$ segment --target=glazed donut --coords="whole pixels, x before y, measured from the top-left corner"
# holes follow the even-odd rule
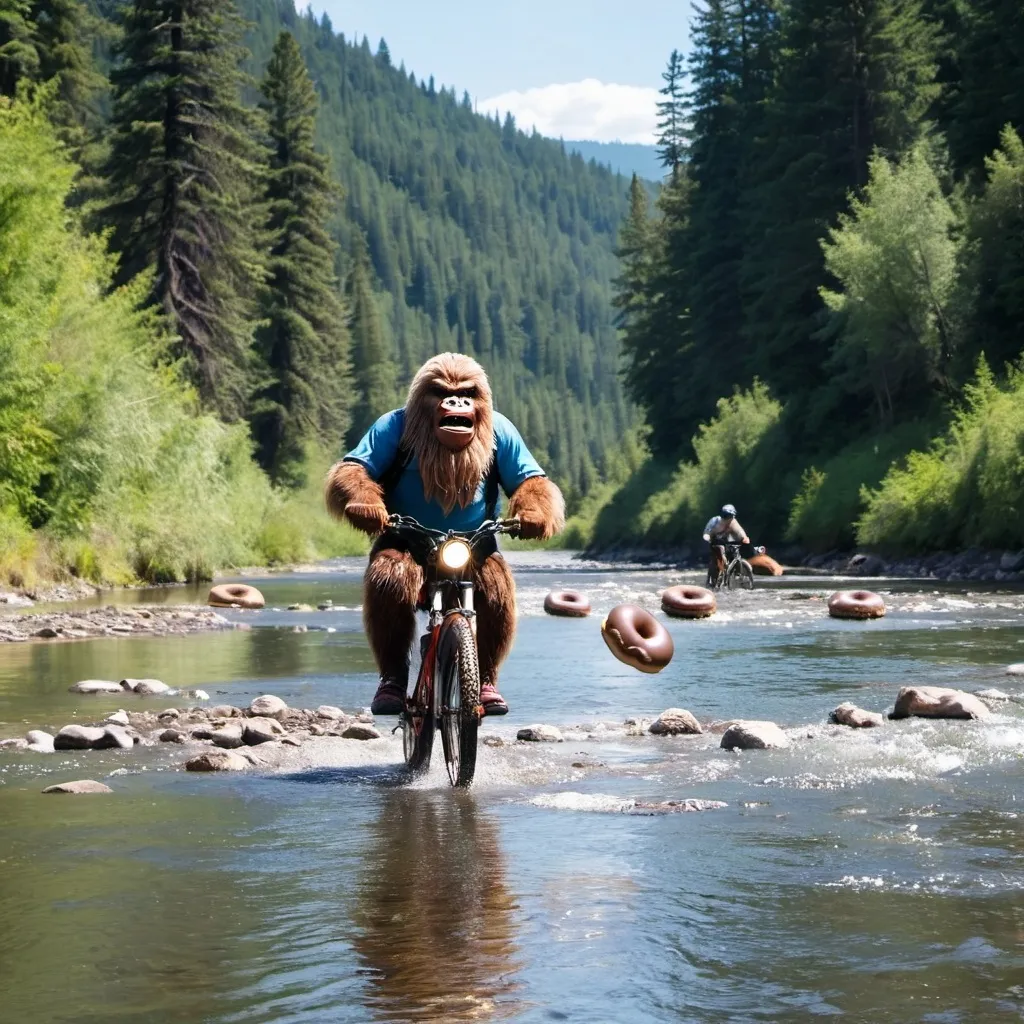
[[[783,576],[783,569],[781,565],[768,555],[762,552],[754,554],[747,559],[755,575],[778,576]]]
[[[243,584],[225,584],[215,586],[210,590],[208,598],[208,605],[215,607],[235,607],[245,609],[260,609],[264,607],[265,601],[264,597],[260,591],[254,587]]]
[[[657,673],[670,663],[674,653],[674,644],[667,630],[652,614],[636,605],[624,604],[612,609],[601,625],[602,636],[614,656],[624,663],[646,673]]]
[[[661,595],[662,609],[667,615],[678,618],[691,619],[709,617],[715,613],[717,605],[713,592],[702,587],[685,585],[669,587]]]
[[[591,606],[586,596],[576,591],[565,590],[549,592],[544,601],[544,610],[548,615],[567,617],[584,617],[590,614]]]
[[[831,617],[842,619],[860,619],[879,618],[885,615],[886,611],[883,599],[875,593],[863,590],[854,591],[839,591],[832,595],[828,603],[828,610]]]

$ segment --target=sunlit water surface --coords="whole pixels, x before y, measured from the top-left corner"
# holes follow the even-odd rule
[[[0,754],[0,1020],[23,1022],[114,1022],[641,1021],[998,1021],[1024,1019],[1024,790],[1024,703],[1005,701],[985,723],[907,721],[860,733],[826,726],[827,713],[842,699],[883,711],[907,682],[1024,691],[1003,669],[1024,658],[1024,596],[878,582],[893,610],[879,623],[842,623],[827,619],[824,603],[834,580],[759,581],[753,594],[726,595],[709,622],[669,622],[677,655],[661,675],[640,675],[612,658],[599,637],[600,614],[624,599],[657,608],[657,592],[681,574],[580,565],[555,554],[515,555],[521,610],[518,639],[501,681],[513,713],[484,730],[510,740],[522,725],[549,722],[564,729],[564,744],[482,747],[477,783],[470,793],[451,793],[441,767],[412,783],[398,769],[400,741],[313,740],[278,774],[196,776],[176,770],[186,752],[171,745],[75,755]],[[269,601],[263,613],[228,613],[251,629],[183,638],[105,640],[0,647],[0,737],[102,716],[126,700],[73,697],[66,688],[77,679],[155,676],[175,686],[201,686],[218,702],[242,703],[269,691],[298,706],[364,707],[374,690],[373,664],[360,627],[360,562],[342,560],[321,572],[256,580]],[[774,719],[794,740],[789,750],[726,754],[716,734],[672,739],[626,736],[622,722],[683,706],[704,721],[741,717]],[[596,614],[588,620],[552,619],[541,613],[544,593],[568,585],[589,592]],[[633,814],[634,803],[686,797],[726,800],[725,810],[655,816]],[[38,791],[50,781],[101,778],[117,791],[108,797],[43,798]],[[196,599],[194,591],[171,590],[112,598],[123,602]],[[288,612],[287,604],[329,601],[331,611]],[[134,699],[133,707],[165,707],[168,701]]]

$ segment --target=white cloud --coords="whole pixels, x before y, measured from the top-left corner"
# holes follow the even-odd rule
[[[617,141],[639,143],[653,143],[655,134],[657,89],[608,83],[589,78],[582,81],[507,92],[479,102],[477,109],[482,113],[511,112],[521,130],[530,131],[533,126],[543,135],[575,140]]]

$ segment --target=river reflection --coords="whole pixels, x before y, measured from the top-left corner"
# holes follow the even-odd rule
[[[360,878],[354,921],[358,930],[352,944],[368,969],[372,986],[366,998],[377,1019],[387,1021],[466,1021],[508,1019],[517,1009],[515,976],[520,967],[515,936],[516,900],[506,881],[506,868],[497,821],[468,794],[397,788],[381,792],[380,814],[369,830],[378,855],[365,861]]]

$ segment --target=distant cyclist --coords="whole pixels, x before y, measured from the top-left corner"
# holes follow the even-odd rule
[[[725,555],[724,544],[729,543],[750,544],[749,538],[736,518],[737,512],[733,505],[727,504],[722,507],[719,515],[713,516],[704,527],[703,540],[709,543],[708,571],[710,580],[716,580],[725,565]]]

